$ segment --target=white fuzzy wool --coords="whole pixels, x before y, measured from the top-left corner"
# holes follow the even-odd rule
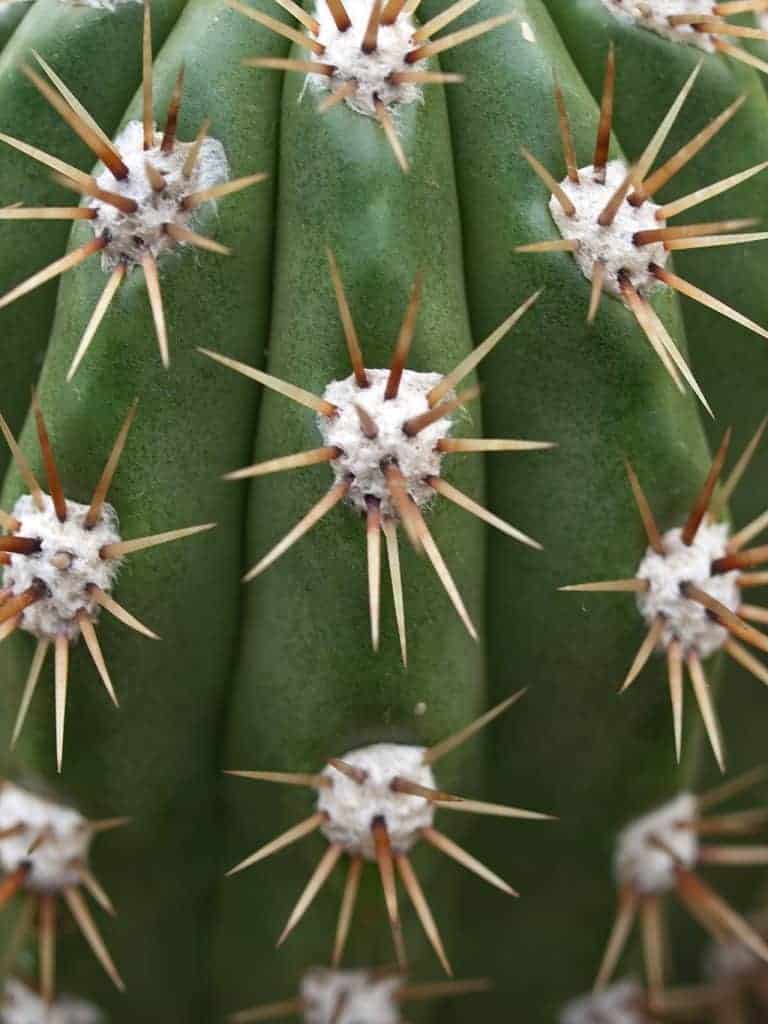
[[[142,4],[144,0],[58,0],[63,4],[76,7],[81,6],[107,10],[113,13],[117,8],[131,4]]]
[[[425,798],[393,791],[390,787],[394,778],[399,776],[423,786],[435,788],[435,780],[431,768],[423,763],[424,748],[392,743],[380,743],[355,750],[343,755],[342,760],[365,771],[368,777],[362,785],[329,765],[322,773],[332,781],[332,787],[319,789],[317,808],[329,817],[321,829],[330,842],[340,844],[349,854],[360,854],[368,860],[375,860],[375,851],[371,827],[373,820],[380,817],[385,820],[392,847],[396,852],[407,853],[418,840],[421,829],[432,826],[435,807]]]
[[[632,239],[636,232],[665,227],[665,221],[656,219],[657,205],[648,200],[639,207],[634,207],[625,198],[612,224],[603,228],[598,222],[599,216],[613,194],[625,179],[627,167],[622,160],[613,160],[606,165],[606,179],[604,184],[595,182],[593,165],[579,169],[580,184],[566,178],[560,184],[577,209],[573,216],[567,216],[554,195],[549,200],[550,212],[563,238],[577,240],[580,246],[573,254],[586,279],[592,280],[594,262],[601,261],[606,269],[604,289],[616,296],[620,295],[618,276],[620,271],[626,271],[634,288],[646,295],[660,284],[647,270],[651,261],[663,267],[669,256],[662,243],[638,246]]]
[[[725,555],[728,536],[728,525],[705,522],[701,524],[692,545],[685,545],[681,538],[681,530],[676,528],[665,533],[662,538],[664,555],[658,554],[649,547],[638,568],[636,577],[649,580],[650,589],[637,595],[638,608],[649,627],[660,614],[666,621],[660,644],[665,648],[674,638],[681,641],[684,651],[695,650],[704,659],[721,648],[728,637],[728,631],[712,619],[703,606],[680,593],[681,584],[691,582],[717,599],[732,611],[736,612],[741,602],[737,571],[712,575],[710,566],[714,560]]]
[[[668,803],[632,822],[621,831],[617,839],[614,864],[615,877],[619,886],[629,884],[638,894],[662,894],[674,888],[676,881],[676,862],[667,850],[653,841],[658,838],[667,849],[673,853],[683,867],[691,869],[697,862],[699,845],[695,830],[680,825],[693,824],[698,814],[696,797],[688,793],[681,793]]]
[[[315,59],[334,66],[336,70],[331,78],[323,75],[309,75],[308,80],[312,89],[317,92],[334,91],[349,81],[357,82],[357,91],[344,101],[357,112],[371,117],[375,116],[375,99],[379,98],[388,107],[399,104],[413,103],[422,99],[421,87],[413,83],[394,85],[390,79],[392,72],[422,70],[426,64],[423,60],[409,65],[405,61],[405,55],[416,46],[411,41],[415,26],[411,16],[401,13],[393,26],[379,26],[376,50],[369,54],[363,52],[361,46],[372,8],[371,0],[343,0],[352,24],[346,32],[339,32],[325,0],[319,0],[314,13],[319,25],[317,40],[325,46],[325,52]]]
[[[49,1008],[38,994],[16,979],[10,977],[6,982],[2,999],[0,1003],[0,1024],[100,1024],[104,1018],[100,1011],[91,1004],[65,995],[59,996]]]
[[[645,1002],[643,992],[635,980],[624,979],[603,990],[579,997],[566,1004],[559,1016],[559,1024],[647,1024],[650,1019],[644,1010]]]
[[[77,869],[71,866],[75,861],[86,862],[92,834],[85,818],[74,809],[37,796],[11,783],[4,783],[0,789],[0,832],[23,825],[23,831],[0,839],[0,867],[5,874],[11,873],[24,864],[30,865],[31,870],[25,882],[26,888],[38,891],[55,891],[79,883],[80,875]],[[30,846],[42,835],[48,837],[30,853]]]
[[[325,445],[338,447],[343,453],[331,463],[335,483],[347,480],[352,483],[347,500],[362,512],[366,510],[366,495],[380,499],[382,515],[398,518],[390,497],[381,463],[396,462],[407,481],[410,495],[420,507],[434,499],[434,490],[423,482],[426,476],[439,476],[443,456],[436,448],[437,440],[450,435],[451,423],[450,418],[441,418],[412,437],[405,434],[402,426],[408,419],[430,410],[427,395],[443,378],[438,374],[404,370],[397,397],[389,400],[383,399],[389,370],[366,369],[370,387],[359,388],[353,375],[341,381],[333,381],[325,390],[323,398],[337,406],[339,413],[333,417],[318,417],[317,423]],[[378,437],[370,439],[363,434],[355,403],[369,413],[378,428]]]
[[[83,524],[90,506],[67,500],[67,519],[62,524],[56,515],[52,499],[43,494],[44,508],[39,510],[30,495],[23,495],[15,504],[12,515],[21,523],[17,535],[41,541],[41,551],[30,555],[10,554],[10,564],[3,569],[3,586],[18,595],[40,582],[47,588],[47,594],[23,611],[20,627],[40,638],[54,639],[62,633],[74,640],[81,632],[76,617],[79,610],[86,609],[91,617],[95,619],[98,607],[86,588],[92,583],[107,593],[111,590],[120,566],[120,559],[101,559],[100,552],[105,545],[120,541],[117,516],[112,506],[105,504],[99,521],[89,531]],[[55,562],[62,556],[70,561],[68,567],[60,568]]]
[[[365,970],[337,970],[316,968],[307,972],[302,979],[300,994],[304,1004],[303,1017],[305,1024],[399,1024],[401,1018],[396,995],[402,984],[402,978],[390,976],[375,978]]]
[[[710,35],[705,32],[697,31],[690,25],[670,25],[668,18],[674,15],[686,14],[716,17],[712,0],[602,0],[603,4],[614,14],[632,21],[673,41],[694,45],[708,52],[713,52],[714,48]]]
[[[102,267],[111,272],[119,263],[136,264],[149,252],[156,258],[180,245],[164,231],[164,225],[171,223],[183,227],[192,227],[196,211],[185,211],[179,204],[184,197],[228,180],[229,166],[223,146],[218,140],[208,137],[203,142],[194,171],[188,179],[183,176],[183,165],[193,144],[177,141],[173,151],[167,155],[161,151],[162,135],[156,134],[154,147],[146,151],[143,147],[143,127],[140,121],[130,121],[116,138],[115,145],[130,173],[124,180],[117,180],[107,168],[96,178],[100,188],[134,200],[139,206],[134,214],[126,214],[114,207],[97,199],[90,200],[89,205],[98,211],[98,216],[90,222],[96,237],[108,232],[110,242],[102,253]],[[166,187],[159,193],[154,191],[146,175],[145,160],[149,161],[166,179]]]

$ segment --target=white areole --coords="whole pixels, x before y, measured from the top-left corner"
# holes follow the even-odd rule
[[[322,774],[331,780],[332,786],[319,789],[317,807],[328,816],[321,829],[330,842],[340,844],[347,853],[375,860],[375,848],[371,825],[378,818],[384,819],[393,851],[407,854],[419,839],[421,830],[433,824],[435,808],[426,798],[392,790],[392,781],[398,776],[431,789],[436,788],[432,770],[424,761],[425,748],[393,743],[380,743],[350,751],[340,759],[366,773],[365,781],[359,783],[330,765],[325,767]]]
[[[396,398],[384,399],[389,370],[365,368],[370,387],[360,388],[353,376],[329,384],[322,396],[340,410],[332,417],[321,416],[316,420],[325,445],[341,449],[342,454],[331,463],[335,483],[350,482],[348,501],[362,512],[366,511],[366,496],[376,497],[381,503],[381,515],[397,517],[382,466],[389,462],[395,462],[407,481],[410,496],[422,508],[434,498],[435,491],[423,481],[429,476],[439,476],[443,457],[436,446],[439,439],[450,435],[451,419],[444,416],[411,437],[402,429],[406,421],[430,410],[427,394],[444,378],[439,374],[404,369]],[[372,440],[364,434],[356,404],[369,414],[379,431]],[[443,400],[454,397],[451,391]]]
[[[712,0],[601,0],[605,7],[618,16],[634,22],[673,41],[694,45],[708,52],[713,52],[714,48],[711,38],[706,32],[698,31],[691,25],[686,24],[674,25],[667,20],[674,15],[701,15],[717,19]]]
[[[414,83],[394,84],[391,80],[392,73],[422,70],[426,61],[406,63],[405,56],[419,44],[411,41],[416,27],[412,17],[402,11],[393,25],[379,25],[376,49],[368,54],[362,50],[363,37],[370,18],[372,6],[370,0],[343,0],[352,25],[342,33],[337,26],[327,4],[322,0],[316,4],[314,15],[320,27],[316,38],[325,48],[325,52],[315,58],[319,62],[332,65],[336,69],[333,76],[311,74],[308,79],[311,87],[316,92],[334,90],[353,80],[358,85],[355,93],[346,99],[346,103],[359,113],[372,117],[376,116],[375,101],[376,97],[387,107],[422,101],[421,87]]]
[[[402,985],[402,979],[391,975],[377,978],[365,970],[337,970],[316,968],[307,972],[302,979],[300,995],[304,1004],[303,1017],[305,1024],[399,1024],[401,1019],[396,996]]]
[[[6,781],[0,788],[0,832],[11,832],[0,839],[0,867],[4,874],[10,874],[26,865],[30,870],[24,884],[25,888],[41,892],[54,892],[79,884],[81,877],[81,866],[87,863],[92,832],[88,822],[77,810],[38,796]],[[43,836],[43,840],[30,852],[30,847]]]
[[[129,171],[127,178],[117,180],[109,169],[104,169],[97,179],[99,188],[132,200],[139,206],[136,212],[127,214],[107,203],[97,199],[90,200],[89,205],[99,213],[91,223],[95,236],[100,237],[106,232],[110,240],[102,254],[102,264],[105,271],[112,271],[121,263],[138,264],[147,253],[156,258],[178,247],[178,243],[165,230],[166,223],[189,229],[194,222],[196,210],[187,210],[180,205],[185,196],[228,181],[229,167],[223,145],[214,138],[206,137],[203,141],[192,173],[187,178],[183,172],[185,162],[195,143],[176,140],[170,154],[161,151],[162,135],[156,133],[153,147],[148,150],[143,149],[143,124],[138,121],[129,121],[117,137],[114,144]],[[147,160],[166,179],[162,192],[154,191],[144,167]]]
[[[614,859],[614,871],[618,886],[630,885],[636,893],[643,895],[661,894],[672,890],[676,884],[676,870],[678,866],[688,869],[694,868],[698,858],[699,846],[697,833],[693,827],[698,815],[698,805],[695,795],[683,792],[667,803],[630,823],[618,834]]]
[[[662,536],[663,555],[648,547],[635,576],[649,581],[649,590],[637,594],[638,608],[649,627],[661,615],[665,621],[660,645],[665,648],[675,639],[679,640],[685,652],[694,650],[704,659],[721,648],[729,635],[726,629],[711,618],[706,608],[682,593],[680,586],[688,581],[714,597],[735,613],[741,604],[741,595],[738,583],[739,571],[712,574],[711,563],[727,554],[728,525],[703,521],[691,545],[683,544],[680,528],[674,528]]]
[[[578,185],[567,177],[559,184],[577,209],[573,216],[566,215],[555,195],[549,201],[550,212],[563,238],[575,240],[580,244],[573,255],[584,276],[591,282],[595,261],[603,262],[605,269],[604,289],[616,296],[620,296],[619,273],[624,270],[635,289],[646,295],[661,284],[648,270],[649,263],[665,266],[669,255],[662,242],[638,246],[633,240],[634,233],[666,227],[666,221],[656,219],[657,205],[648,199],[636,208],[625,197],[611,225],[600,226],[598,218],[612,196],[625,180],[629,167],[621,160],[611,160],[606,165],[605,183],[595,181],[593,165],[580,168]]]
[[[59,996],[51,1006],[47,1006],[37,993],[16,979],[10,977],[6,982],[2,1000],[0,1004],[0,1024],[102,1024],[104,1019],[102,1013],[93,1005],[66,995]]]
[[[16,503],[12,512],[20,525],[15,535],[39,541],[40,551],[30,554],[10,554],[10,564],[3,569],[3,586],[17,596],[37,585],[43,585],[46,591],[42,597],[23,611],[20,627],[38,637],[51,640],[62,634],[74,640],[79,634],[78,612],[85,609],[92,620],[96,618],[99,609],[87,588],[93,584],[106,593],[111,591],[121,563],[121,559],[103,559],[100,554],[103,546],[121,541],[117,516],[113,507],[104,503],[99,520],[89,529],[84,524],[90,506],[66,500],[67,518],[63,523],[58,519],[51,497],[43,493],[44,510],[38,509],[32,496],[23,494]]]

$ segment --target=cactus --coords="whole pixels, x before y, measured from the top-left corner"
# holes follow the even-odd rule
[[[768,156],[764,0],[478,0],[316,0],[37,0],[0,7],[0,323],[3,460],[0,617],[3,733],[9,745],[0,797],[6,989],[0,1020],[109,1020],[250,1022],[298,1014],[311,1024],[396,1024],[409,997],[412,1019],[499,1018],[629,1021],[746,1007],[739,985],[762,992],[755,962],[768,959],[753,876],[766,847],[733,841],[765,826],[764,808],[700,813],[759,781],[765,696],[742,671],[766,683],[764,610],[743,595],[764,583],[764,529],[766,308],[761,224]],[[673,892],[704,928],[732,943],[734,968],[701,965],[702,935],[677,923],[664,935],[660,897]],[[733,865],[743,887],[718,893],[700,868]],[[701,714],[684,717],[683,667]],[[90,838],[115,823],[130,824],[98,844],[89,863]],[[544,829],[492,818],[559,818]],[[431,846],[471,870],[459,880]],[[438,966],[459,980],[433,981]]]

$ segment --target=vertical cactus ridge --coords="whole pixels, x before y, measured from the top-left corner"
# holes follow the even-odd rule
[[[219,522],[204,555],[179,543],[128,560],[119,582],[119,602],[164,638],[147,651],[122,625],[106,621],[98,628],[104,657],[122,694],[117,713],[88,682],[99,679],[82,644],[73,650],[69,668],[72,682],[67,726],[69,750],[89,752],[66,761],[61,786],[89,816],[130,815],[137,823],[99,871],[122,914],[110,933],[110,947],[125,976],[126,994],[116,999],[67,934],[61,938],[59,958],[67,989],[87,993],[113,1015],[129,1014],[144,1020],[209,1019],[210,977],[208,969],[215,883],[220,865],[217,793],[223,704],[238,638],[244,507],[236,488],[210,481],[249,456],[255,410],[253,391],[211,372],[194,347],[225,337],[228,352],[244,360],[259,360],[270,308],[273,177],[261,186],[227,198],[216,210],[216,229],[233,247],[225,267],[220,256],[186,249],[159,263],[169,332],[177,340],[173,370],[168,374],[153,357],[154,327],[143,281],[127,279],[104,318],[102,344],[95,344],[71,385],[63,382],[105,279],[96,260],[62,280],[54,328],[38,390],[60,474],[74,500],[87,501],[133,397],[140,395],[140,407],[110,493],[126,537],[165,532],[172,514],[176,522]],[[185,95],[178,128],[185,138],[208,117],[236,178],[258,166],[274,173],[280,81],[236,68],[241,56],[276,52],[272,43],[219,3],[199,0],[188,5],[155,64],[154,85],[158,110],[169,102],[182,61],[186,61]],[[45,776],[51,777],[50,675],[44,671],[11,765],[33,765]],[[25,637],[10,637],[1,653],[9,737],[32,652]],[[32,421],[19,440],[36,474],[40,472]],[[4,494],[10,506],[25,487],[11,474]],[[139,70],[131,86],[140,90],[126,119],[142,115]]]
[[[461,59],[485,68],[487,74],[447,93],[461,204],[469,302],[475,332],[481,337],[503,310],[511,279],[522,289],[546,287],[542,297],[516,333],[516,346],[500,350],[494,371],[484,377],[483,411],[488,434],[544,435],[558,444],[556,460],[520,460],[513,478],[488,459],[489,505],[511,522],[535,508],[544,554],[509,549],[488,535],[488,660],[492,695],[501,696],[510,671],[532,684],[530,698],[494,748],[489,774],[491,798],[509,777],[562,821],[550,842],[518,836],[514,854],[548,874],[546,891],[532,878],[520,884],[531,896],[511,913],[482,895],[463,921],[472,955],[463,968],[471,973],[483,964],[500,983],[489,999],[494,1012],[503,1014],[517,987],[507,972],[510,954],[487,940],[488,935],[520,930],[528,939],[515,953],[516,973],[537,996],[531,1019],[550,1020],[585,984],[601,952],[590,931],[563,929],[564,908],[587,919],[598,910],[607,916],[608,838],[634,812],[664,795],[679,779],[659,698],[626,714],[605,691],[605,680],[623,678],[641,640],[641,622],[631,602],[559,605],[553,591],[572,580],[595,578],[594,559],[600,560],[606,579],[631,576],[644,536],[622,462],[628,456],[644,484],[659,519],[683,518],[707,469],[706,445],[694,402],[678,393],[631,313],[614,296],[606,295],[592,327],[585,322],[592,288],[568,251],[543,255],[513,254],[516,246],[553,235],[548,195],[519,152],[524,145],[548,168],[563,166],[562,138],[553,91],[553,66],[568,109],[578,168],[588,163],[594,151],[598,111],[542,4],[516,3],[516,20],[443,62],[447,71],[461,74]],[[675,296],[659,291],[650,300],[683,353],[685,333]],[[525,749],[525,736],[548,737],[535,759]],[[549,959],[552,935],[558,935],[559,967],[553,975]],[[603,40],[598,64],[601,89],[607,48]],[[493,16],[499,6],[487,2],[477,16]],[[636,147],[638,151],[663,119],[661,114]],[[480,832],[481,849],[492,850],[493,838]]]
[[[349,374],[349,355],[325,252],[332,250],[367,367],[388,367],[415,276],[424,273],[421,302],[408,364],[417,373],[443,374],[472,352],[463,291],[459,223],[444,97],[440,86],[424,91],[424,106],[403,106],[399,121],[400,138],[413,166],[406,177],[392,158],[380,124],[340,103],[320,119],[296,76],[286,76],[283,99],[275,287],[267,372],[317,394]],[[435,588],[433,568],[404,544],[400,553],[408,631],[408,668],[404,670],[396,631],[382,629],[379,653],[371,655],[365,546],[361,538],[359,510],[340,506],[245,591],[242,644],[229,712],[229,735],[222,759],[227,767],[259,763],[276,771],[316,771],[328,758],[377,741],[428,744],[455,730],[485,709],[482,648],[468,637],[447,597]],[[254,1003],[254,995],[283,978],[286,989],[309,956],[322,963],[332,943],[341,892],[333,879],[296,937],[273,955],[274,921],[285,920],[285,890],[297,890],[317,863],[312,839],[290,859],[276,858],[262,869],[269,881],[266,889],[255,870],[223,884],[216,971],[225,1009]],[[329,490],[329,467],[323,465],[249,481],[249,565]],[[440,501],[424,516],[483,642],[482,523],[450,503]],[[306,798],[295,792],[264,792],[255,821],[252,791],[231,781],[227,782],[228,866],[308,815]],[[287,410],[284,397],[266,389],[262,397],[253,460],[258,463],[286,452],[310,450],[321,443],[313,411]],[[358,937],[352,962],[388,960],[392,951],[379,888],[363,877],[356,915]],[[476,457],[450,459],[450,483],[482,503],[482,465]],[[447,928],[452,894],[448,884],[421,867],[420,850],[413,867]],[[414,977],[432,961],[411,919],[404,928]],[[478,405],[457,421],[453,437],[482,436]],[[457,755],[455,768],[468,788],[480,767],[476,749],[470,761]],[[394,620],[393,607],[383,594],[382,623]],[[287,706],[293,709],[290,743],[282,726]],[[306,166],[317,168],[317,180],[307,180]],[[254,972],[252,950],[261,950]],[[442,780],[450,790],[456,774]],[[306,857],[299,872],[296,857]]]
[[[600,96],[602,55],[608,38],[613,42],[619,67],[627,69],[617,79],[614,130],[621,141],[652,131],[675,96],[668,69],[673,66],[682,78],[701,63],[695,89],[698,101],[670,132],[667,145],[670,156],[742,95],[748,97],[727,125],[675,176],[673,194],[661,193],[664,204],[673,206],[677,195],[695,195],[697,191],[733,179],[733,187],[711,193],[706,200],[706,220],[725,220],[752,214],[759,216],[768,195],[768,179],[762,171],[766,156],[768,109],[763,76],[732,60],[663,38],[616,17],[598,0],[576,0],[575,4],[551,3],[550,11],[594,96]],[[726,409],[737,440],[746,441],[766,412],[761,398],[766,372],[763,345],[738,322],[714,324],[710,312],[685,299],[683,305],[693,369],[716,414],[724,416]],[[760,281],[765,242],[755,246],[721,249],[716,253],[702,248],[675,252],[675,272],[696,286],[717,297],[758,325],[768,326],[768,308]],[[757,488],[742,488],[735,498],[734,512],[743,522],[760,513],[759,484],[766,471],[766,455],[758,452],[752,471]],[[718,445],[723,426],[708,424],[711,445]],[[699,218],[698,206],[681,211],[683,224]],[[731,410],[732,397],[736,389],[744,392],[738,410]],[[655,85],[644,90],[642,80]],[[746,379],[752,386],[743,390]]]

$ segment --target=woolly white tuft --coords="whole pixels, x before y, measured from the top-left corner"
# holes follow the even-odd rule
[[[56,891],[79,883],[80,873],[74,862],[86,863],[92,834],[86,819],[74,809],[40,797],[10,783],[4,783],[0,789],[0,832],[19,827],[17,832],[0,839],[0,866],[5,874],[10,874],[25,864],[31,868],[24,887],[37,891]],[[30,847],[44,835],[45,839],[30,854]]]
[[[618,276],[620,271],[626,271],[635,289],[645,294],[660,286],[658,280],[649,273],[648,266],[652,261],[663,268],[669,257],[662,243],[638,246],[632,239],[636,232],[665,227],[665,222],[656,219],[657,205],[648,200],[639,207],[634,207],[625,199],[620,206],[613,223],[605,227],[598,224],[598,217],[615,191],[625,179],[628,168],[622,160],[614,160],[607,163],[605,184],[595,182],[592,164],[579,169],[580,184],[565,178],[560,185],[576,207],[574,216],[567,216],[554,195],[549,200],[550,212],[563,238],[577,240],[580,247],[572,254],[586,278],[591,281],[595,261],[603,262],[606,270],[604,289],[616,296],[620,295]]]
[[[354,110],[368,116],[375,116],[375,98],[388,106],[411,103],[422,100],[422,90],[413,82],[394,86],[390,77],[394,72],[422,70],[426,62],[406,63],[405,57],[412,48],[412,36],[415,26],[411,16],[401,13],[393,26],[379,26],[376,50],[369,54],[363,52],[361,46],[372,8],[371,0],[343,0],[352,24],[346,32],[339,32],[325,0],[319,0],[314,13],[319,25],[317,40],[326,47],[320,61],[333,65],[337,69],[331,78],[321,75],[309,75],[309,83],[316,92],[337,88],[349,81],[357,82],[357,91],[345,101]]]
[[[599,992],[594,992],[577,998],[566,1004],[559,1016],[559,1024],[646,1024],[649,1020],[645,1010],[645,1001],[642,989],[634,980],[624,979]]]
[[[411,438],[403,432],[403,424],[409,419],[430,410],[427,394],[443,379],[440,374],[404,370],[396,399],[384,400],[384,394],[389,374],[388,370],[365,370],[371,386],[359,388],[353,376],[329,384],[322,397],[340,409],[335,417],[318,417],[318,426],[325,445],[338,447],[343,453],[331,463],[335,483],[351,481],[348,500],[363,513],[366,509],[365,496],[372,496],[381,501],[381,514],[396,518],[381,463],[396,462],[407,481],[410,495],[418,505],[424,507],[434,496],[434,490],[423,482],[426,476],[440,476],[442,455],[436,448],[437,440],[450,434],[451,420],[443,417]],[[363,434],[355,403],[368,412],[378,428],[378,436],[371,440]]]
[[[305,1005],[303,1013],[305,1024],[391,1024],[399,1024],[401,1019],[396,995],[402,984],[402,978],[390,976],[375,978],[365,970],[336,970],[316,968],[305,973],[301,985],[301,997]]]
[[[66,995],[60,996],[51,1006],[47,1006],[37,993],[16,979],[10,978],[6,981],[2,1000],[0,1004],[0,1024],[101,1024],[104,1019],[102,1013],[93,1005]]]
[[[140,121],[130,121],[116,138],[115,145],[129,170],[129,176],[118,181],[107,168],[97,178],[98,187],[136,201],[139,210],[132,214],[127,214],[97,199],[90,200],[89,205],[98,211],[98,216],[90,222],[97,238],[106,232],[111,240],[102,253],[102,265],[106,272],[113,270],[121,263],[138,264],[148,252],[156,258],[176,248],[179,244],[166,233],[164,226],[170,223],[180,227],[189,227],[193,224],[196,211],[185,211],[179,204],[185,196],[229,180],[229,166],[223,146],[218,140],[208,137],[203,141],[195,168],[189,178],[185,178],[182,172],[185,161],[194,144],[176,141],[173,151],[167,154],[161,151],[162,135],[156,134],[153,148],[145,151],[143,147],[143,127]],[[145,160],[149,161],[166,179],[166,187],[159,193],[154,191],[146,175]]]
[[[31,555],[12,554],[3,574],[3,585],[16,595],[41,582],[47,589],[47,594],[22,612],[21,628],[39,637],[53,640],[62,633],[73,639],[79,636],[80,628],[76,618],[78,612],[84,608],[92,619],[96,617],[97,607],[87,589],[90,583],[109,593],[114,584],[120,564],[120,559],[101,559],[100,552],[105,545],[120,541],[117,516],[112,506],[105,504],[99,521],[90,530],[83,527],[89,506],[67,500],[67,520],[62,524],[56,515],[52,499],[43,494],[44,508],[41,512],[30,495],[23,495],[15,504],[13,514],[20,524],[18,535],[41,541],[41,550]],[[69,565],[63,568],[56,564],[63,555],[64,563],[69,559]]]
[[[637,577],[650,581],[650,589],[637,595],[638,608],[649,626],[661,615],[665,622],[660,644],[665,648],[674,638],[681,641],[684,651],[695,650],[704,659],[721,648],[728,637],[728,631],[712,619],[704,607],[681,593],[681,584],[691,582],[717,599],[732,611],[736,612],[741,602],[737,571],[712,575],[711,563],[726,554],[728,528],[726,524],[702,522],[692,544],[686,546],[681,539],[681,529],[673,529],[663,535],[664,555],[658,554],[649,547],[636,573]]]
[[[326,812],[328,819],[321,829],[330,842],[340,844],[349,854],[359,854],[369,860],[375,860],[375,850],[371,828],[374,818],[384,818],[391,844],[395,852],[407,853],[418,840],[421,829],[432,826],[435,807],[425,798],[393,791],[390,787],[395,777],[399,776],[426,787],[435,788],[435,780],[431,768],[423,763],[425,748],[399,744],[381,743],[354,750],[344,755],[341,760],[368,773],[362,785],[328,765],[322,773],[332,781],[332,787],[319,789],[318,810]]]
[[[690,25],[670,25],[668,18],[674,15],[703,15],[715,18],[712,0],[602,0],[603,4],[614,14],[632,21],[673,41],[694,45],[708,52],[714,52],[714,47],[710,35],[705,32],[697,31]]]
[[[130,3],[137,4],[141,4],[144,0],[59,0],[60,3],[71,6],[82,6],[107,10],[113,12],[119,7],[128,5]]]
[[[660,894],[671,890],[675,887],[677,863],[690,870],[697,862],[699,846],[697,834],[691,826],[697,818],[698,808],[696,797],[684,792],[662,806],[632,822],[621,831],[617,839],[614,864],[615,876],[619,885],[629,884],[639,894]]]

